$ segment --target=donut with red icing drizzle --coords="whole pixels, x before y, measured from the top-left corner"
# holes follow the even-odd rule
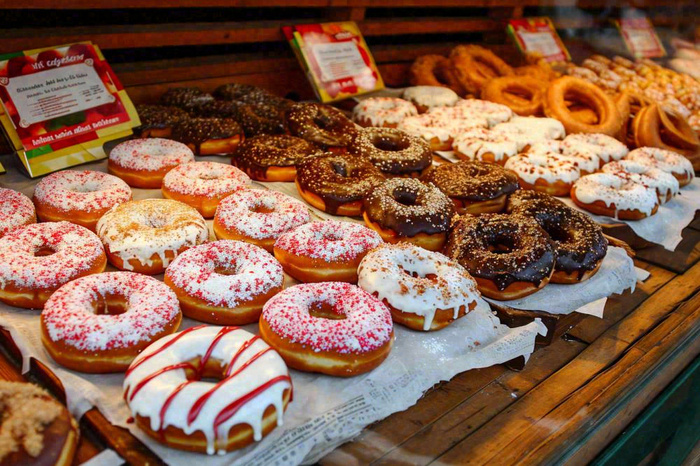
[[[0,238],[15,228],[34,223],[36,223],[36,216],[34,204],[28,197],[21,193],[12,189],[0,188]]]
[[[157,189],[161,187],[163,177],[172,169],[178,165],[195,161],[194,155],[191,149],[184,144],[173,140],[157,138],[149,138],[145,139],[134,139],[123,142],[114,147],[109,154],[108,163],[108,172],[119,177],[132,187],[148,189]]]
[[[390,311],[381,301],[355,285],[338,282],[323,282],[297,285],[287,289],[272,298],[264,307],[260,322],[260,336],[271,346],[276,349],[290,367],[307,372],[318,372],[330,375],[348,377],[367,372],[379,366],[388,355],[393,344],[393,325]]]
[[[261,439],[282,423],[282,416],[292,396],[292,383],[287,367],[279,354],[259,337],[237,327],[197,326],[160,339],[145,349],[133,362],[127,371],[124,382],[124,398],[139,427],[154,439],[173,448],[210,454],[221,454],[244,447]],[[204,377],[219,379],[217,383],[205,381]]]

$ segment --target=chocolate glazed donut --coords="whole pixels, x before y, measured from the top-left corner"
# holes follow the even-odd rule
[[[508,213],[518,214],[533,218],[550,236],[554,244],[557,255],[554,274],[551,279],[552,283],[574,284],[587,280],[597,272],[607,252],[608,243],[603,234],[602,228],[587,215],[570,208],[557,199],[547,194],[534,191],[518,191],[509,197],[506,209]]]
[[[268,176],[268,171],[273,167],[289,167],[291,176],[287,179],[278,181],[294,181],[296,174],[295,165],[311,155],[319,152],[319,148],[305,140],[289,135],[281,135],[269,136],[263,135],[247,139],[239,145],[232,160],[233,164],[248,174],[252,179],[262,181],[271,181]]]
[[[227,140],[231,139],[231,144],[226,146],[230,149],[234,149],[243,138],[243,131],[241,127],[235,120],[227,118],[192,118],[178,121],[173,128],[173,139],[188,145],[197,155],[212,155],[207,151],[203,150],[203,144],[213,141]]]
[[[299,103],[291,107],[286,114],[286,118],[289,131],[292,135],[296,136],[318,145],[324,149],[339,148],[346,148],[351,142],[357,130],[356,125],[339,110],[330,106],[314,103]]]
[[[392,128],[378,127],[374,128],[365,128],[358,131],[348,149],[349,153],[367,158],[385,174],[391,176],[417,176],[432,164],[432,153],[429,145],[424,139],[411,136],[400,130]]]
[[[161,105],[178,107],[190,112],[195,112],[200,107],[214,100],[213,96],[204,92],[200,89],[196,87],[177,87],[169,89],[161,96],[160,101]]]
[[[479,291],[485,296],[500,300],[508,300],[520,298],[531,294],[542,288],[548,283],[553,272],[556,258],[556,251],[549,236],[534,219],[521,215],[491,214],[483,214],[477,217],[468,215],[462,216],[455,222],[446,247],[445,254],[465,267],[477,282]]]
[[[188,113],[179,107],[158,105],[136,105],[136,110],[139,116],[141,123],[139,127],[134,129],[134,132],[137,136],[145,138],[151,137],[168,138],[172,135],[172,129],[175,123],[180,120],[189,118]]]

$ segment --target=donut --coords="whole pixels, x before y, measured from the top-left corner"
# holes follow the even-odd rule
[[[458,214],[479,214],[489,212],[499,212],[503,210],[508,195],[519,189],[518,178],[514,173],[498,165],[492,164],[468,161],[461,161],[453,164],[444,164],[433,167],[421,178],[423,182],[434,185],[451,199]]]
[[[474,128],[457,135],[453,142],[453,149],[454,153],[459,159],[473,161],[483,162],[502,165],[510,158],[518,154],[518,143],[510,138],[508,132],[498,132],[489,130],[482,128]]]
[[[324,149],[331,149],[342,152],[350,143],[354,134],[357,130],[355,124],[351,121],[339,110],[330,106],[314,103],[299,103],[292,106],[286,113],[286,121],[291,134],[306,140]]]
[[[215,214],[217,205],[222,199],[235,192],[249,187],[251,180],[245,173],[233,166],[221,163],[202,161],[182,164],[169,171],[163,179],[162,190],[164,198],[182,202],[193,207],[206,218],[212,218]]]
[[[450,59],[453,65],[457,79],[468,92],[477,95],[479,94],[487,82],[494,78],[501,76],[508,76],[513,74],[513,69],[507,64],[488,49],[475,45],[461,45],[452,49],[450,55]]]
[[[499,300],[510,300],[524,297],[536,292],[545,286],[554,272],[556,253],[552,242],[549,236],[534,219],[521,215],[493,214],[485,214],[478,216],[461,216],[455,222],[444,253],[463,266],[477,282],[478,289],[484,296]]]
[[[30,383],[13,382],[1,380],[0,385],[0,406],[3,406],[3,415],[0,421],[0,465],[41,465],[68,466],[72,464],[77,450],[80,432],[78,424],[65,407],[42,388]]]
[[[25,225],[36,223],[36,217],[35,208],[30,198],[19,192],[11,189],[0,188],[0,238],[12,230]]]
[[[245,172],[250,177],[255,180],[268,182],[277,181],[290,182],[296,178],[296,164],[308,157],[319,152],[319,148],[303,139],[288,135],[262,135],[247,139],[239,145],[232,159],[232,164]]]
[[[591,60],[596,61],[606,66],[607,67],[613,66],[614,62],[610,59],[602,55],[596,54],[589,56],[590,61]]]
[[[635,117],[633,123],[635,142],[638,147],[654,147],[676,152],[688,157],[694,157],[700,147],[700,141],[697,134],[690,126],[684,117],[667,112],[658,105],[652,104],[641,109]]]
[[[101,243],[95,234],[82,226],[66,222],[49,222],[32,224],[11,230],[0,239],[0,301],[12,306],[35,309],[41,309],[51,294],[63,284],[80,277],[104,271],[107,261]]]
[[[169,89],[160,97],[160,105],[178,107],[188,112],[188,113],[194,111],[199,107],[214,100],[213,96],[204,92],[200,89],[196,87],[175,87]]]
[[[506,212],[510,214],[523,215],[535,219],[545,232],[549,234],[556,252],[555,270],[550,279],[550,283],[570,284],[579,283],[592,277],[598,271],[607,252],[608,243],[603,233],[602,228],[587,215],[569,207],[559,200],[544,193],[522,190],[509,195]]]
[[[274,254],[289,275],[302,282],[341,281],[355,283],[357,279],[357,267],[367,252],[382,243],[381,237],[374,231],[360,224],[328,220],[328,221],[307,223],[284,233],[276,240],[274,247]]]
[[[223,199],[218,205],[213,224],[214,233],[218,239],[238,240],[248,242],[272,252],[275,240],[282,234],[310,221],[309,211],[305,204],[285,194],[270,190],[247,189],[239,191]]]
[[[191,119],[181,120],[174,124],[172,138],[186,145],[197,155],[229,155],[234,153],[238,145],[243,141],[244,137],[243,131],[241,127],[234,119],[228,118],[189,118]]]
[[[159,105],[136,105],[135,108],[138,114],[141,124],[133,130],[137,136],[143,138],[167,138],[171,137],[174,124],[181,119],[189,118],[188,113],[179,107]]]
[[[625,145],[613,137],[602,134],[594,134],[578,133],[566,136],[561,144],[563,154],[566,155],[583,152],[589,152],[595,154],[599,159],[599,166],[609,162],[620,160],[628,154],[629,150]]]
[[[45,305],[41,315],[41,338],[45,349],[57,363],[67,368],[81,372],[96,373],[124,372],[138,354],[154,341],[178,330],[182,316],[175,293],[160,281],[154,278],[130,272],[110,272],[78,278],[65,284],[53,293]]]
[[[513,112],[508,106],[486,100],[474,99],[465,99],[457,102],[453,107],[465,112],[466,117],[485,119],[489,127],[511,120],[514,116]]]
[[[643,164],[632,160],[622,160],[608,163],[602,167],[602,171],[651,188],[656,190],[660,205],[672,199],[675,195],[680,193],[680,188],[678,180],[672,175],[652,166]]]
[[[571,189],[572,183],[580,178],[580,170],[570,158],[544,151],[530,152],[510,157],[505,165],[505,169],[512,170],[518,177],[521,188],[534,190],[557,196],[566,196]]]
[[[526,151],[533,143],[545,140],[560,139],[564,138],[566,133],[563,124],[554,118],[521,117],[517,116],[507,122],[498,124],[492,128],[492,132],[506,136],[508,139],[517,143],[517,148],[519,152]]]
[[[315,208],[333,215],[356,216],[361,215],[362,199],[384,181],[384,175],[369,160],[342,154],[324,154],[319,156],[310,157],[300,162],[297,166],[296,186],[302,198]]]
[[[656,190],[635,182],[607,173],[596,173],[582,177],[573,184],[571,191],[571,199],[578,206],[594,214],[624,220],[639,220],[655,214],[658,209],[659,203]]]
[[[131,201],[117,206],[106,213],[98,222],[97,233],[103,243],[109,261],[115,268],[151,275],[162,273],[171,261],[179,254],[190,247],[206,242],[209,234],[205,220],[194,208],[177,201],[165,199],[147,199],[136,201]]]
[[[237,83],[229,83],[216,88],[212,93],[215,98],[226,101],[237,101],[249,103],[256,103],[271,96],[270,92],[258,87],[252,85]]]
[[[548,82],[529,76],[505,76],[489,80],[484,86],[481,92],[481,98],[485,100],[508,106],[515,113],[522,116],[541,116],[543,112],[543,105],[544,97],[547,87]]]
[[[365,128],[358,132],[348,150],[350,154],[365,158],[381,170],[385,176],[414,177],[419,175],[432,164],[432,153],[429,144],[421,138],[415,137],[395,128]]]
[[[451,106],[457,103],[460,99],[458,94],[452,90],[448,88],[440,86],[427,86],[414,86],[406,88],[402,94],[402,98],[412,103],[417,109],[419,113],[424,113],[434,107]]]
[[[115,176],[95,171],[84,171],[64,170],[49,175],[40,180],[34,189],[33,200],[39,220],[48,222],[69,221],[94,231],[98,220],[106,211],[115,206],[130,200],[132,196],[131,190],[125,182]]]
[[[679,182],[679,186],[683,187],[689,184],[695,177],[692,163],[682,155],[673,151],[651,147],[641,147],[630,152],[625,158],[653,168],[657,168],[676,177]]]
[[[489,127],[489,121],[487,118],[486,105],[480,104],[468,106],[464,105],[458,103],[450,107],[435,107],[429,110],[428,114],[445,121],[450,121],[454,127],[454,131],[453,136],[466,129],[474,128],[478,127],[483,128]],[[484,107],[481,112],[477,110],[478,105]]]
[[[564,141],[550,140],[535,143],[529,148],[527,153],[543,154],[561,157],[570,161],[578,168],[580,176],[598,171],[601,164],[601,160],[597,154],[587,146],[565,145]]]
[[[283,291],[266,303],[260,321],[260,336],[272,347],[278,351],[289,367],[306,372],[316,372],[339,377],[349,377],[368,372],[379,366],[388,356],[393,344],[394,336],[391,314],[387,307],[369,293],[354,285],[336,282],[323,282],[293,286]]]
[[[179,255],[168,267],[163,280],[176,294],[183,312],[186,316],[196,320],[221,325],[242,325],[257,322],[265,302],[282,289],[284,278],[283,269],[279,262],[262,248],[241,241],[221,240],[193,247]]]
[[[266,436],[277,426],[282,424],[282,417],[292,397],[292,382],[287,368],[279,354],[259,337],[237,327],[197,326],[160,339],[145,349],[133,362],[126,373],[123,386],[124,399],[138,427],[155,440],[172,448],[203,453],[223,455],[227,452],[243,448]]]
[[[450,115],[446,114],[445,109],[450,107],[440,107],[440,112],[432,113],[437,109],[432,109],[431,112],[405,118],[399,124],[397,128],[413,136],[420,137],[429,142],[432,151],[450,150],[454,137],[464,131],[477,127],[487,127],[486,120],[481,118],[469,119],[453,119],[454,115]]]
[[[278,104],[274,101],[270,100],[269,102],[254,104],[236,100],[231,101],[227,100],[214,100],[203,105],[196,110],[195,115],[200,117],[211,118],[230,118],[236,120],[241,126],[246,137],[250,137],[265,134],[277,134],[284,133],[286,129],[286,124],[284,116],[285,111],[288,105],[282,103]]]
[[[110,151],[108,161],[108,172],[120,178],[132,187],[148,189],[160,189],[163,178],[170,170],[178,165],[195,161],[194,155],[191,149],[185,145],[176,141],[158,138],[151,138],[147,139],[135,139],[126,141],[119,144]]]
[[[440,330],[475,308],[479,297],[475,281],[462,266],[438,252],[431,252],[409,243],[393,244],[385,244],[369,252],[362,261],[358,269],[358,286],[378,298],[389,308],[394,322],[415,330],[423,331]]]
[[[451,62],[447,58],[440,55],[425,55],[417,57],[409,69],[409,83],[413,86],[420,86],[443,87],[448,88],[457,94],[463,95],[466,91],[459,81],[452,66]]]
[[[455,209],[452,201],[436,187],[411,178],[393,178],[374,189],[363,201],[363,218],[368,226],[379,233],[383,240],[390,243],[409,242],[432,251],[439,251],[445,243],[450,224],[455,214]]]
[[[417,115],[418,111],[412,103],[403,99],[387,97],[371,97],[363,100],[354,107],[353,112],[353,121],[364,127],[384,127],[395,128],[402,119],[408,116]]]

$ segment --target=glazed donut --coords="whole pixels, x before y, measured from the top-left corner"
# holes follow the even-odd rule
[[[513,70],[515,75],[531,77],[535,78],[546,83],[560,76],[560,73],[555,71],[549,63],[545,60],[541,60],[536,63],[518,67]]]
[[[602,171],[651,188],[656,190],[660,205],[672,199],[675,195],[680,193],[680,188],[678,180],[672,175],[652,166],[643,164],[632,160],[621,160],[606,164],[602,167]]]
[[[169,171],[163,179],[162,192],[164,198],[179,201],[196,208],[199,213],[206,218],[212,218],[215,214],[218,203],[224,198],[237,191],[248,188],[251,182],[250,178],[244,173],[235,167],[221,163],[202,161],[182,164]]]
[[[700,141],[697,134],[690,126],[685,118],[668,113],[658,105],[652,104],[640,110],[635,117],[633,124],[635,140],[637,147],[655,147],[679,153],[688,157],[694,157],[700,146]]]
[[[489,80],[502,76],[508,76],[513,74],[513,70],[511,67],[489,50],[476,45],[461,45],[452,49],[450,56],[455,72],[457,78],[464,88],[470,93],[478,95]]]
[[[195,161],[194,155],[191,149],[183,144],[172,140],[155,138],[135,139],[126,141],[119,144],[110,151],[108,161],[108,172],[120,178],[132,187],[148,189],[160,189],[163,177],[172,169],[178,165]]]
[[[571,190],[571,199],[578,206],[594,214],[625,220],[639,220],[657,213],[659,204],[656,190],[608,173],[596,173],[582,177],[575,182]]]
[[[417,115],[418,111],[412,103],[400,98],[382,97],[372,97],[363,100],[354,107],[353,112],[353,121],[364,127],[384,127],[395,128],[402,119],[408,116]]]
[[[241,127],[235,120],[228,118],[189,118],[191,119],[181,120],[174,124],[172,138],[186,145],[197,155],[229,155],[234,153],[238,145],[243,141],[244,137],[243,131]]]
[[[226,101],[238,101],[248,103],[257,103],[272,96],[270,92],[264,89],[252,85],[237,83],[230,83],[217,87],[212,93],[215,98]]]
[[[167,106],[171,106],[178,107],[188,112],[188,113],[194,111],[199,107],[214,100],[213,96],[204,92],[200,89],[196,87],[175,87],[167,90],[160,98],[160,104]]]
[[[356,216],[361,215],[362,199],[384,181],[384,175],[368,160],[343,154],[324,154],[305,159],[297,165],[297,171],[296,186],[302,198],[312,206],[322,211],[333,215]]]
[[[147,199],[136,201],[131,201],[117,206],[106,213],[98,222],[97,233],[103,243],[109,261],[115,268],[151,275],[162,273],[171,261],[179,254],[190,247],[206,242],[209,234],[205,220],[195,209],[180,202],[166,199]]]
[[[445,254],[465,267],[477,283],[478,289],[483,295],[493,299],[502,300],[518,299],[536,292],[546,285],[554,271],[556,252],[549,236],[534,219],[520,215],[492,214],[485,214],[478,216],[462,215],[455,222],[447,244]]]
[[[518,154],[518,143],[512,140],[508,137],[508,133],[491,131],[481,128],[475,128],[464,132],[457,136],[453,142],[453,149],[454,153],[459,159],[473,161],[504,165],[509,158]]]
[[[270,190],[247,189],[239,191],[225,198],[219,203],[213,223],[213,230],[218,239],[238,240],[248,242],[272,252],[275,241],[280,235],[294,228],[310,221],[310,214],[305,204],[285,194]]]
[[[145,138],[171,138],[173,125],[179,120],[189,118],[188,113],[179,107],[158,105],[136,105],[135,108],[138,114],[141,125],[133,130],[138,137]]]
[[[286,127],[285,112],[293,104],[285,99],[280,99],[278,102],[273,100],[267,103],[257,104],[240,104],[236,106],[236,110],[234,118],[242,127],[246,136],[268,135],[281,134],[286,132]]]
[[[164,281],[176,294],[183,312],[186,316],[199,321],[222,325],[242,325],[257,322],[265,302],[282,289],[284,278],[283,269],[279,262],[262,248],[241,241],[221,240],[193,247],[179,255],[165,271]]]
[[[104,271],[107,262],[104,251],[98,237],[88,229],[68,222],[49,222],[32,224],[11,230],[0,239],[0,301],[13,306],[35,309],[41,309],[51,294],[63,284],[80,277]]]
[[[518,152],[525,152],[533,143],[545,140],[560,139],[564,138],[566,133],[563,124],[554,118],[520,117],[518,116],[507,122],[496,125],[492,128],[492,132],[503,135],[510,140],[516,142]]]
[[[288,370],[281,357],[259,337],[237,327],[196,326],[158,340],[147,348],[136,358],[127,371],[124,380],[124,399],[135,420],[137,426],[155,440],[172,448],[210,454],[221,454],[245,447],[269,434],[275,427],[282,424],[282,416],[292,396],[292,383]],[[204,379],[220,379],[215,383]]]
[[[511,157],[505,164],[505,168],[514,171],[518,177],[521,188],[534,190],[557,196],[566,196],[571,189],[572,183],[580,178],[580,170],[570,158],[544,151],[530,152]]]
[[[487,125],[490,127],[500,123],[506,122],[512,119],[514,115],[512,110],[508,106],[486,100],[474,99],[465,99],[457,102],[453,107],[465,112],[464,116],[468,119],[486,119]]]
[[[503,168],[499,165],[468,161],[461,161],[453,164],[443,164],[431,168],[421,179],[425,183],[433,184],[451,199],[458,214],[479,214],[489,212],[501,212],[505,206],[507,196],[519,188],[518,178],[514,173]]]
[[[477,127],[482,128],[489,128],[489,123],[486,108],[490,103],[474,99],[469,99],[478,102],[484,102],[484,104],[470,105],[459,104],[449,107],[435,107],[429,110],[427,114],[436,117],[441,120],[452,122],[454,129],[452,137],[464,130]],[[477,109],[480,105],[483,111],[479,112]]]
[[[347,283],[324,282],[292,286],[274,297],[265,305],[260,321],[260,335],[267,343],[278,351],[289,367],[306,372],[317,372],[333,376],[348,377],[371,371],[382,363],[390,353],[394,338],[391,314],[385,305],[361,288]]]
[[[687,185],[695,178],[693,167],[690,161],[680,154],[670,150],[666,150],[652,147],[641,147],[630,152],[625,158],[653,168],[657,168],[667,173],[671,174],[678,179],[680,188]]]
[[[599,159],[599,166],[609,162],[620,160],[628,154],[629,150],[625,145],[614,138],[603,134],[594,134],[578,133],[566,136],[561,144],[563,154],[566,155],[583,152],[589,152],[595,154]]]
[[[132,196],[131,190],[127,184],[119,178],[105,173],[94,171],[82,171],[64,170],[49,175],[40,180],[34,189],[33,200],[39,220],[48,222],[69,221],[94,231],[98,220],[106,211],[115,206],[130,200]]]
[[[587,215],[569,207],[557,199],[546,194],[534,191],[522,190],[509,195],[506,213],[523,215],[535,219],[538,223],[549,235],[553,243],[556,253],[555,270],[550,280],[551,283],[573,284],[585,281],[597,273],[607,252],[608,243],[603,233],[602,228]]]
[[[279,181],[290,182],[296,178],[296,164],[308,157],[319,152],[319,148],[303,139],[288,135],[262,135],[247,139],[240,144],[232,159],[232,163],[255,180],[268,182]]]
[[[451,63],[448,59],[440,55],[424,55],[416,58],[409,70],[409,83],[413,86],[420,86],[443,87],[448,88],[457,94],[461,95],[465,93],[465,89],[458,80]]]
[[[379,233],[384,241],[393,243],[406,241],[432,251],[440,251],[447,239],[447,235],[455,210],[452,201],[435,186],[425,184],[415,179],[407,178],[392,178],[373,190],[363,201],[363,218],[368,226]]]
[[[343,152],[351,141],[354,134],[357,130],[355,124],[351,121],[339,110],[330,106],[314,103],[299,103],[292,106],[286,113],[286,120],[291,134],[306,140],[324,149],[332,149]]]
[[[0,188],[0,239],[10,231],[16,228],[29,224],[36,223],[36,216],[34,204],[29,198],[20,192],[4,188]]]
[[[522,116],[541,116],[543,112],[543,103],[544,97],[547,87],[547,83],[533,77],[525,76],[505,76],[490,80],[484,86],[481,92],[481,97],[485,100],[508,106],[515,113]]]
[[[414,86],[406,88],[403,92],[402,98],[412,103],[417,109],[419,113],[424,113],[434,107],[451,106],[455,104],[460,100],[459,95],[450,89],[438,86]]]
[[[426,113],[415,116],[404,118],[398,126],[398,129],[416,137],[421,137],[430,143],[430,147],[432,151],[450,150],[455,136],[472,128],[487,126],[486,120],[481,118],[469,119],[456,119],[445,113],[445,109],[450,107],[440,107],[440,112],[436,113],[431,113],[437,109],[432,109],[430,113]]]
[[[307,223],[282,234],[274,244],[274,254],[289,275],[303,282],[340,281],[355,283],[357,279],[357,267],[367,252],[382,243],[381,237],[374,231],[360,224],[328,220],[328,221]]]
[[[176,296],[170,288],[154,278],[130,272],[110,272],[78,278],[67,283],[54,292],[46,303],[41,315],[41,338],[45,349],[57,363],[72,370],[91,373],[124,372],[136,356],[155,340],[177,331],[182,317]]]
[[[389,308],[394,322],[415,330],[429,331],[442,329],[475,308],[479,297],[475,281],[462,266],[437,252],[432,252],[408,243],[383,245],[371,251],[365,256],[358,269],[358,285],[379,299]]]
[[[599,168],[601,164],[598,155],[587,147],[580,147],[573,145],[565,145],[563,141],[549,140],[551,141],[544,141],[533,144],[527,153],[552,155],[568,159],[579,171],[580,176],[596,172]]]
[[[551,82],[548,88],[544,102],[544,111],[547,116],[561,121],[565,128],[567,133],[601,133],[614,137],[621,129],[623,122],[614,100],[596,85],[583,79],[570,76],[564,76]],[[586,107],[591,108],[596,114],[599,121],[595,124],[588,124],[578,121],[567,106],[567,101],[579,103]]]
[[[411,177],[418,176],[432,164],[432,154],[429,144],[421,138],[412,136],[400,130],[392,128],[366,128],[358,132],[348,150],[350,154],[365,158],[381,170],[384,175],[388,176]]]
[[[41,465],[72,466],[78,444],[80,431],[78,424],[72,417],[66,407],[53,398],[47,391],[31,383],[11,382],[2,380],[0,384],[0,406],[3,406],[3,415],[0,424],[1,439],[0,462],[3,466],[18,465]]]

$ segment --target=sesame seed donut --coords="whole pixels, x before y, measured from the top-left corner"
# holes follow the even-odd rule
[[[284,278],[283,270],[278,261],[263,249],[245,242],[229,240],[220,240],[193,247],[179,255],[165,271],[164,281],[176,294],[183,312],[186,316],[200,321],[222,325],[242,325],[257,322],[264,303],[282,289]]]
[[[475,308],[479,294],[476,288],[476,282],[462,266],[437,252],[432,252],[408,243],[391,245],[385,244],[371,251],[365,256],[358,269],[358,285],[382,301],[391,311],[393,321],[415,330],[429,331],[442,329]]]
[[[449,107],[441,107],[439,112],[433,113],[426,113],[405,118],[399,124],[397,128],[413,136],[420,137],[429,142],[432,151],[450,150],[455,136],[462,132],[475,127],[486,127],[486,119],[455,119],[446,114],[444,109]]]
[[[392,128],[366,128],[358,132],[348,150],[350,154],[360,156],[368,159],[387,176],[419,176],[421,172],[432,164],[432,154],[429,144],[421,138],[411,136],[400,130]]]
[[[692,164],[687,158],[680,154],[668,150],[650,147],[641,147],[630,152],[625,158],[651,167],[657,168],[672,175],[678,179],[680,187],[684,187],[694,179],[694,170]]]
[[[599,166],[601,167],[606,163],[619,160],[626,156],[629,151],[626,145],[614,138],[605,134],[595,133],[578,133],[572,134],[565,137],[562,144],[564,154],[569,154],[585,150],[594,153],[600,160]]]
[[[355,223],[335,221],[324,221],[307,223],[285,233],[278,238],[274,246],[274,254],[288,274],[298,280],[304,282],[341,281],[355,283],[357,279],[357,267],[367,252],[382,243],[381,237],[374,231],[362,225]]]
[[[595,214],[623,220],[639,220],[655,214],[658,210],[659,202],[656,190],[630,180],[607,173],[596,173],[582,177],[574,183],[571,192],[571,198],[574,203],[583,209]]]
[[[205,326],[201,325],[160,339],[144,350],[133,362],[126,373],[124,381],[124,399],[134,418],[137,426],[155,440],[170,447],[212,455],[240,449],[262,439],[282,423],[282,417],[292,396],[292,382],[287,368],[280,355],[259,337],[237,327]],[[218,379],[217,383],[205,379]]]
[[[54,292],[46,303],[41,315],[42,342],[49,355],[58,363],[67,368],[81,372],[98,373],[123,372],[138,354],[154,341],[177,330],[181,321],[181,314],[175,293],[160,281],[154,278],[130,272],[111,272],[83,277],[67,283]]]
[[[372,97],[363,100],[354,107],[353,112],[353,121],[364,127],[384,127],[395,128],[402,119],[408,116],[417,115],[418,111],[412,103],[404,99],[387,97]]]
[[[172,138],[186,145],[197,155],[229,155],[234,153],[237,147],[244,139],[244,134],[240,124],[230,118],[189,118],[178,121],[173,125]]]
[[[564,126],[558,120],[550,118],[526,117],[517,116],[507,122],[493,126],[492,131],[497,133],[506,135],[508,139],[516,142],[518,146],[518,151],[522,152],[527,150],[531,144],[545,140],[560,139],[564,138],[565,134]]]
[[[11,189],[0,188],[0,238],[13,229],[29,224],[36,223],[36,217],[35,208],[30,198],[19,192]]]
[[[432,167],[420,180],[435,186],[451,199],[458,214],[477,214],[489,212],[499,212],[504,209],[507,196],[519,189],[518,178],[514,173],[494,164],[466,161],[460,161],[453,164],[443,164]]]
[[[293,181],[296,177],[296,164],[308,157],[319,152],[319,148],[313,144],[300,138],[288,135],[263,135],[250,138],[240,144],[232,160],[232,164],[242,170],[254,180],[263,181],[282,181],[286,182]]]
[[[652,166],[639,163],[633,160],[619,160],[621,161],[611,162],[606,164],[602,167],[602,171],[638,183],[656,190],[660,205],[672,199],[675,195],[680,193],[680,188],[678,180],[672,175]]]
[[[460,98],[458,94],[449,88],[440,86],[413,86],[405,89],[402,95],[402,98],[414,104],[419,113],[424,113],[433,107],[446,106],[451,106],[458,102]]]
[[[161,187],[163,177],[174,167],[181,164],[195,161],[194,155],[191,149],[182,143],[172,140],[155,138],[129,140],[116,145],[109,154],[108,163],[108,171],[126,182],[129,186],[147,189],[157,189]]]
[[[130,200],[132,196],[131,190],[125,182],[116,177],[102,172],[65,170],[51,174],[40,180],[34,189],[33,200],[39,220],[49,222],[68,221],[85,227],[94,232],[98,219],[111,208]]]
[[[214,232],[217,238],[244,241],[263,248],[272,253],[275,241],[282,234],[310,221],[309,211],[305,204],[278,191],[250,189],[240,191],[229,196],[222,200],[217,209],[213,224]]]
[[[368,226],[379,233],[384,241],[394,243],[404,241],[412,243],[432,251],[440,250],[445,243],[452,218],[455,214],[453,202],[436,187],[411,178],[393,178],[378,187],[363,200],[363,218]]]
[[[373,296],[355,285],[336,281],[297,285],[287,289],[275,296],[265,305],[260,321],[260,335],[267,343],[278,351],[289,367],[308,372],[317,372],[334,376],[349,377],[370,371],[380,365],[387,357],[393,344],[394,335],[391,314],[387,307]]]
[[[509,158],[518,154],[518,143],[514,140],[510,139],[509,133],[492,131],[484,128],[473,128],[458,135],[454,139],[452,147],[455,155],[460,159],[465,160],[504,165]]]
[[[346,117],[340,110],[327,105],[315,103],[299,103],[292,106],[286,113],[286,118],[289,130],[292,135],[306,140],[324,149],[333,151],[344,152],[357,129],[354,123]]]
[[[209,233],[205,220],[195,209],[180,202],[166,199],[146,199],[137,201],[131,201],[117,206],[106,213],[98,222],[97,233],[102,241],[110,263],[118,269],[153,275],[161,273],[176,256],[187,249],[207,241]]]
[[[514,113],[508,106],[484,100],[476,99],[463,99],[454,104],[454,108],[460,112],[464,112],[465,117],[480,118],[485,118],[489,127],[495,126],[497,124],[509,121],[514,117]]]
[[[499,300],[511,300],[527,296],[543,288],[549,281],[555,267],[556,252],[549,236],[534,219],[522,215],[484,214],[479,216],[462,215],[455,222],[445,250],[445,254],[465,267],[477,283],[478,289],[485,296]]]
[[[570,158],[544,151],[522,153],[511,158],[505,163],[505,168],[514,172],[518,176],[521,188],[534,190],[557,196],[566,196],[571,189],[572,183],[580,178],[580,170]]]
[[[222,199],[235,192],[249,187],[251,180],[245,173],[233,166],[221,163],[202,161],[182,164],[169,171],[163,179],[162,188],[163,196],[167,199],[171,199],[182,202],[193,207],[206,218],[212,218],[215,214],[217,206]]]
[[[83,276],[103,272],[106,266],[105,252],[97,236],[86,228],[67,222],[48,222],[32,224],[12,230],[0,239],[0,300],[12,306],[36,309],[41,309],[48,298],[58,288],[69,281]]]
[[[600,157],[587,146],[564,145],[564,141],[551,140],[534,143],[526,153],[545,154],[559,156],[569,160],[577,167],[581,176],[599,171],[600,163]]]

